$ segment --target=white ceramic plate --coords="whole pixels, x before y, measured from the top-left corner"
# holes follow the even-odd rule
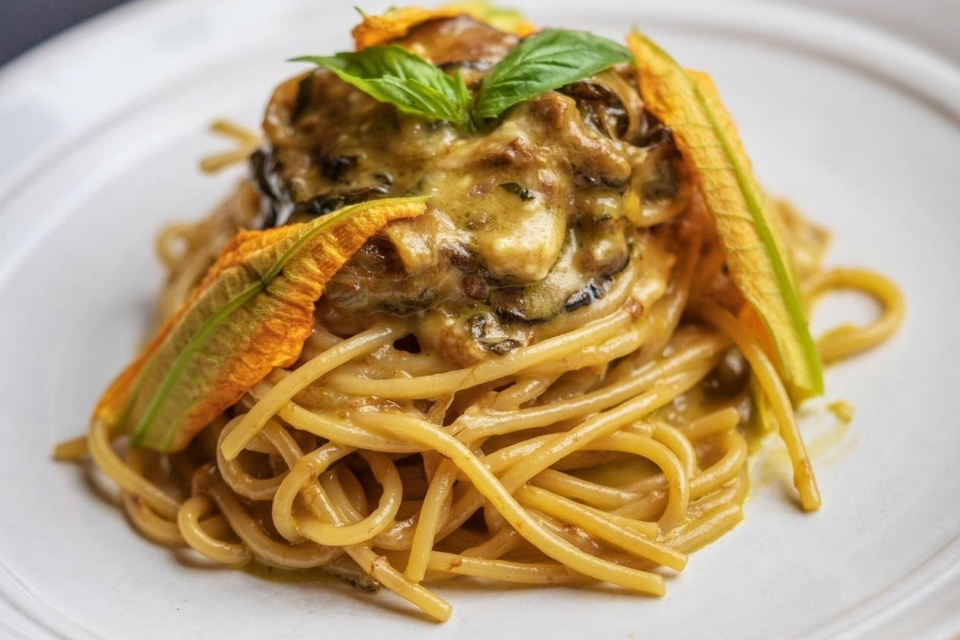
[[[829,395],[856,405],[856,419],[842,444],[818,458],[824,509],[804,516],[791,500],[782,469],[760,469],[744,525],[691,558],[686,573],[668,578],[668,597],[653,600],[604,589],[491,589],[465,583],[440,588],[455,607],[454,619],[441,626],[425,622],[388,594],[371,597],[340,586],[267,582],[242,572],[193,568],[179,555],[146,543],[133,532],[105,493],[76,467],[49,461],[54,442],[83,432],[91,404],[140,340],[161,275],[151,250],[153,235],[164,221],[199,217],[228,190],[238,175],[204,178],[195,169],[197,158],[224,145],[203,133],[206,123],[220,115],[254,125],[272,87],[295,70],[285,58],[344,49],[355,15],[349,5],[324,10],[316,0],[167,0],[129,5],[36,51],[0,72],[0,464],[5,484],[0,500],[0,636],[31,638],[242,638],[506,636],[723,638],[948,636],[960,629],[954,602],[960,599],[959,426],[952,406],[960,376],[960,213],[960,72],[912,47],[853,23],[773,3],[648,3],[554,0],[550,12],[527,1],[536,22],[593,29],[615,38],[639,23],[687,65],[712,71],[734,114],[763,183],[835,231],[834,263],[873,267],[894,277],[909,297],[909,318],[899,335],[881,349],[829,371]],[[803,421],[807,430],[830,429],[825,411],[813,409]],[[865,313],[859,304],[836,305],[833,315]]]

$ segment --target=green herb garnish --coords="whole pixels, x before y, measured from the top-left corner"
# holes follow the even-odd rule
[[[463,129],[474,131],[481,119],[496,118],[510,107],[546,92],[589,77],[618,63],[630,61],[632,56],[624,46],[586,32],[569,30],[546,30],[526,38],[495,66],[483,81],[475,103],[459,72],[451,77],[425,59],[396,45],[369,47],[357,52],[342,52],[332,56],[301,56],[291,61],[310,62],[329,69],[343,80],[380,101],[394,105],[403,113],[449,122]]]
[[[472,98],[459,72],[452,78],[425,59],[396,45],[370,47],[358,52],[342,52],[332,56],[302,56],[291,61],[310,62],[329,69],[341,79],[382,102],[393,104],[403,113],[448,121],[462,128],[472,129],[474,125],[470,121]]]
[[[476,103],[475,112],[479,118],[495,118],[512,106],[536,96],[594,75],[618,63],[631,61],[631,55],[625,46],[587,32],[566,30],[546,30],[525,39],[494,67],[483,83]]]

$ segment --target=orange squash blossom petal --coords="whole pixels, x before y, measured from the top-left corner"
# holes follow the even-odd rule
[[[368,47],[381,45],[404,37],[417,26],[426,22],[465,14],[499,29],[523,37],[537,31],[536,27],[522,19],[519,15],[511,11],[498,10],[484,2],[469,1],[449,4],[435,9],[416,7],[392,8],[382,15],[364,15],[361,23],[351,31],[358,51]]]
[[[798,401],[823,391],[822,368],[804,317],[788,252],[780,236],[776,217],[752,173],[752,168],[731,118],[722,103],[712,80],[707,74],[685,70],[655,44],[638,32],[628,35],[628,45],[637,62],[639,87],[646,107],[671,130],[708,209],[714,217],[733,280],[750,306],[741,316],[766,345],[771,346],[770,354],[781,370],[793,399]]]
[[[390,221],[418,216],[427,208],[422,197],[380,200],[356,205],[305,223],[261,231],[240,231],[224,249],[219,258],[177,313],[164,324],[138,358],[131,363],[104,393],[93,414],[115,431],[132,433],[134,443],[163,451],[183,449],[199,431],[275,368],[294,365],[308,336],[312,333],[314,307],[330,279],[367,240]]]

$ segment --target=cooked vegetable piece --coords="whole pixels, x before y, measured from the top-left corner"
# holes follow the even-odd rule
[[[273,368],[293,365],[312,330],[314,307],[329,280],[368,239],[390,221],[418,216],[425,211],[424,198],[381,199],[349,207],[307,223],[260,231],[241,231],[230,243],[181,309],[162,327],[140,356],[120,375],[102,397],[93,414],[116,432],[131,433],[135,444],[163,451],[181,450],[210,421],[234,403]]]
[[[522,37],[536,31],[535,27],[524,20],[518,12],[494,7],[484,2],[470,1],[450,4],[432,10],[418,7],[392,8],[382,15],[363,15],[363,22],[353,29],[352,33],[357,51],[404,37],[413,29],[424,22],[466,14],[503,31],[510,32]]]
[[[523,14],[518,10],[499,7],[480,0],[467,0],[460,2],[456,2],[444,5],[443,9],[458,10],[476,19],[487,23],[499,30],[508,32],[523,37],[534,33],[539,29],[524,18]]]
[[[628,38],[628,44],[638,64],[640,90],[647,108],[673,132],[678,146],[692,171],[707,207],[715,218],[720,239],[724,247],[732,279],[764,326],[767,334],[758,336],[767,344],[773,344],[772,356],[779,365],[794,402],[823,391],[822,367],[804,317],[788,253],[779,237],[772,206],[759,187],[732,120],[723,105],[712,81],[706,74],[686,71],[654,43],[639,33],[633,31]]]

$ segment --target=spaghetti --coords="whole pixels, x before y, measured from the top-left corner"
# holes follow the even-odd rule
[[[535,283],[551,276],[505,276],[491,259],[436,258],[439,271],[458,273],[457,285],[481,290],[497,280],[503,288],[473,296],[469,304],[495,308],[481,332],[438,330],[465,307],[440,296],[401,311],[389,290],[372,302],[355,292],[385,274],[362,262],[416,233],[428,233],[427,242],[443,243],[448,236],[418,220],[389,227],[333,278],[317,309],[315,326],[294,366],[276,368],[207,426],[181,452],[156,452],[130,443],[101,419],[94,419],[87,437],[58,446],[58,459],[89,458],[121,488],[126,515],[145,537],[162,545],[191,547],[214,562],[235,567],[255,562],[290,570],[322,567],[365,588],[386,587],[439,621],[449,618],[452,607],[426,586],[460,576],[524,584],[606,582],[653,596],[665,593],[665,573],[684,570],[689,553],[717,539],[741,521],[748,488],[747,443],[739,427],[765,413],[774,418],[789,455],[802,508],[815,511],[821,499],[778,362],[744,311],[746,303],[726,271],[726,249],[667,132],[644,111],[625,69],[591,86],[541,100],[527,112],[559,118],[559,103],[588,135],[571,144],[598,146],[613,117],[617,154],[638,139],[660,141],[645,149],[632,174],[648,172],[643,210],[614,226],[625,252],[613,269],[602,265],[583,282],[569,268],[578,299],[565,291],[566,308],[545,320],[511,297],[516,289],[543,298]],[[256,175],[205,221],[169,226],[158,238],[158,252],[170,275],[157,311],[161,322],[175,315],[236,230],[284,222],[276,212],[280,166],[317,149],[304,132],[323,129],[316,91],[347,100],[359,112],[384,108],[320,71],[280,88],[268,112],[267,136],[276,173]],[[866,328],[846,326],[823,335],[816,347],[827,363],[874,346],[894,332],[905,308],[896,287],[876,273],[821,267],[826,235],[783,205],[776,211],[808,314],[818,298],[841,287],[862,291],[881,303],[881,318]],[[204,163],[210,171],[250,154],[261,138],[221,122],[216,128],[241,146]],[[608,247],[617,244],[587,224],[567,222],[560,243]],[[327,183],[340,183],[358,160],[346,152],[324,166]],[[560,248],[549,273],[586,259],[572,249]],[[294,217],[304,217],[309,196],[287,191]],[[393,170],[389,193],[421,183]],[[509,186],[496,196],[527,198],[527,191]],[[402,118],[395,136],[418,124],[417,118]],[[254,173],[266,165],[262,150],[254,154]],[[616,196],[628,198],[635,188],[625,182]],[[462,17],[436,19],[443,30]],[[508,116],[500,131],[517,123]]]

